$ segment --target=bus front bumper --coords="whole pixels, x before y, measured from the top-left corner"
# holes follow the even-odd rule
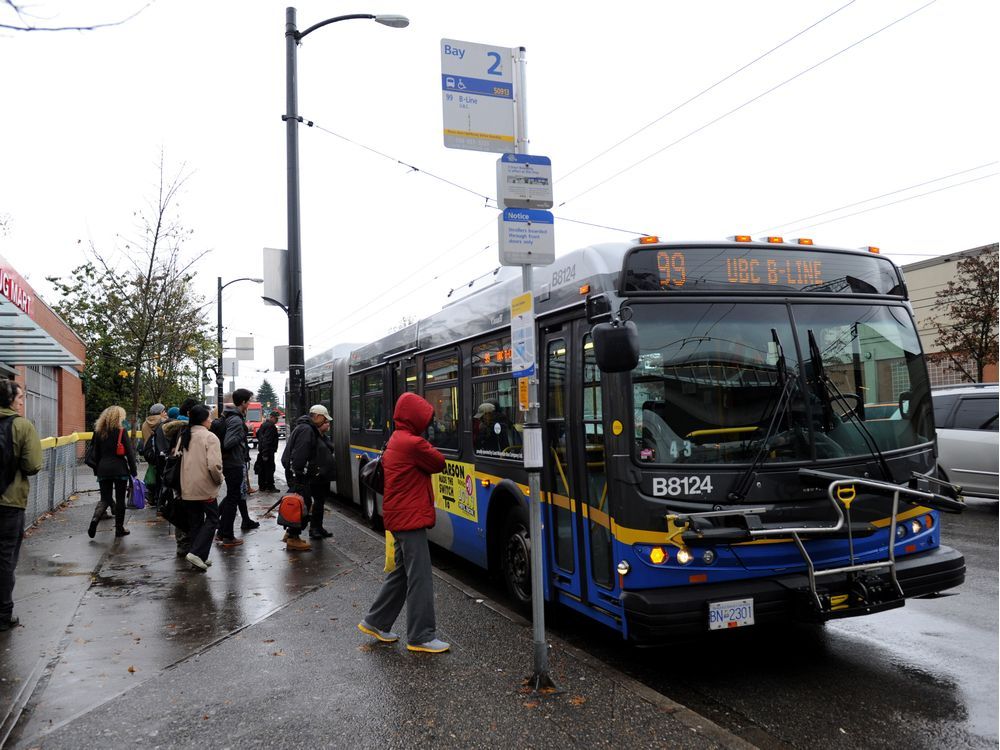
[[[671,588],[624,591],[622,599],[630,640],[642,643],[663,643],[675,637],[708,632],[708,603],[752,598],[754,603],[754,624],[761,625],[821,620],[809,606],[809,581],[805,572],[771,577],[711,584],[702,584]],[[927,552],[896,558],[896,575],[906,598],[932,594],[961,585],[965,578],[965,559],[960,552],[944,545]],[[830,593],[846,591],[848,584],[846,575],[823,577],[819,588]],[[878,574],[883,581],[889,581],[888,571]]]

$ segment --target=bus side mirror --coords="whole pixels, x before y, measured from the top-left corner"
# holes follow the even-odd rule
[[[587,321],[592,324],[599,323],[611,320],[612,316],[612,310],[610,301],[607,296],[603,294],[593,296],[588,295],[586,299],[586,309]]]
[[[632,371],[639,363],[639,350],[638,331],[636,325],[630,321],[616,321],[600,323],[592,327],[592,335],[597,363],[600,371],[611,373]]]

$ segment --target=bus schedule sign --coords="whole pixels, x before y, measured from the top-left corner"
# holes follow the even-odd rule
[[[527,292],[514,298],[511,303],[511,361],[513,378],[526,378],[534,373],[535,365],[535,318],[533,306],[533,296],[531,292]]]
[[[511,151],[515,143],[515,116],[514,49],[442,38],[440,45],[442,66],[443,126],[444,146],[452,148],[504,153]]]

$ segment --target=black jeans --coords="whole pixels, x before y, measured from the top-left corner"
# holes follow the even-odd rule
[[[13,592],[15,581],[15,570],[23,537],[25,510],[4,505],[0,505],[0,620],[10,620],[13,610]]]
[[[274,481],[275,465],[275,456],[274,452],[263,453],[263,452],[258,455],[257,463],[258,469],[258,481],[259,489],[264,490],[268,490],[275,489]]]
[[[244,467],[223,468],[226,488],[226,494],[219,506],[221,519],[219,529],[222,537],[227,540],[234,538],[234,523],[238,510],[242,512],[241,503],[245,509],[245,503],[242,499],[242,487],[244,479]]]
[[[116,528],[120,529],[124,527],[125,507],[125,500],[127,488],[127,483],[132,480],[128,478],[117,478],[99,477],[100,498],[92,518],[96,522],[103,518],[106,509],[113,504]],[[112,491],[115,496],[112,500]]]
[[[203,560],[208,559],[214,537],[219,524],[220,513],[217,501],[213,499],[207,502],[195,501],[184,501],[189,523],[188,527],[191,540],[191,553]]]

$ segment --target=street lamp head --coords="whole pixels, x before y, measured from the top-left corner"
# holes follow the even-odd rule
[[[377,22],[384,25],[395,28],[406,28],[409,24],[409,20],[407,17],[399,15],[376,15],[373,19]]]

